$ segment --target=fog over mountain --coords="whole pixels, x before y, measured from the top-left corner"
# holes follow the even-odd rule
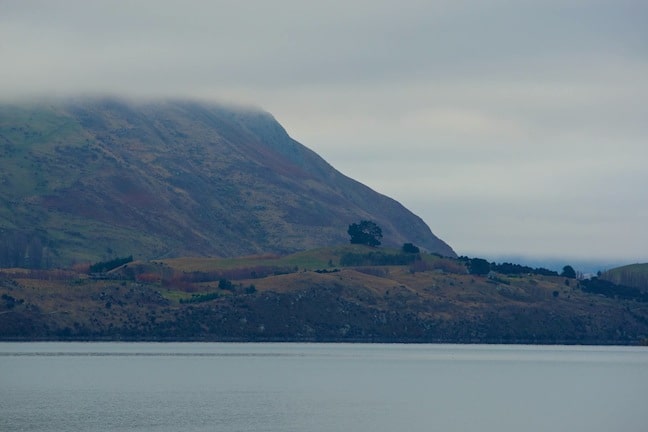
[[[648,208],[645,192],[648,181],[648,122],[648,35],[645,24],[648,3],[639,1],[455,1],[389,0],[317,3],[280,0],[274,2],[198,1],[79,1],[7,0],[0,2],[0,98],[4,101],[34,97],[97,94],[161,98],[169,96],[255,105],[273,114],[297,141],[304,143],[343,173],[405,204],[461,254],[608,259],[629,262],[648,260],[648,230],[644,229]]]
[[[83,260],[98,260],[104,257],[133,255],[141,259],[187,256],[231,256],[292,252],[317,247],[348,244],[348,225],[364,220],[374,221],[382,228],[384,245],[397,246],[413,242],[426,250],[446,256],[457,256],[447,244],[435,237],[425,223],[399,203],[338,172],[314,152],[291,138],[269,113],[255,109],[173,100],[141,103],[106,98],[82,99],[25,105],[0,105],[0,150],[2,155],[0,225],[3,233],[0,266],[23,266],[23,256],[29,256],[28,267],[48,267]]]

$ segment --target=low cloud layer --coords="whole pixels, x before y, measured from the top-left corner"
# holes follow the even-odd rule
[[[0,93],[5,100],[28,97],[106,93],[147,97],[179,96],[254,104],[272,113],[296,139],[315,150],[339,170],[402,202],[418,214],[460,254],[495,256],[504,254],[648,260],[648,200],[646,195],[648,151],[648,36],[645,24],[648,7],[641,1],[402,1],[308,2],[281,0],[273,2],[203,1],[7,1],[0,2]]]

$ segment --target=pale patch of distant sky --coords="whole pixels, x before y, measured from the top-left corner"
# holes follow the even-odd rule
[[[0,0],[0,99],[94,93],[150,97],[186,97],[251,104],[271,112],[295,139],[314,150],[340,171],[397,200],[423,218],[437,235],[447,241],[458,253],[479,256],[522,255],[648,261],[648,2],[641,0],[356,0],[313,2],[301,0],[248,1],[220,0],[210,1]]]

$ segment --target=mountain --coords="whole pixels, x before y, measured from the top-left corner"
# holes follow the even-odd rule
[[[425,223],[399,203],[338,172],[315,153],[291,138],[273,116],[260,110],[181,100],[138,102],[110,98],[84,99],[0,106],[0,228],[2,232],[0,265],[39,267],[133,255],[140,259],[186,256],[214,256],[225,257],[269,253],[286,253],[322,246],[348,243],[347,226],[360,220],[373,220],[383,229],[383,244],[397,246],[409,241],[430,252],[455,257],[454,250],[434,235]]]
[[[613,268],[602,273],[599,278],[618,285],[621,285],[638,289],[644,292],[648,292],[648,263],[637,263]]]

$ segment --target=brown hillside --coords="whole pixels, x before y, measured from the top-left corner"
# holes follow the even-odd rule
[[[470,275],[459,261],[425,255],[411,265],[343,267],[333,266],[317,268],[328,251],[313,251],[308,262],[302,254],[279,258],[253,257],[236,260],[165,260],[161,262],[131,262],[99,278],[69,271],[29,271],[22,269],[0,271],[0,340],[98,340],[317,341],[511,343],[635,344],[645,343],[648,334],[648,302],[593,293],[580,281],[556,276],[495,274],[487,276]]]

